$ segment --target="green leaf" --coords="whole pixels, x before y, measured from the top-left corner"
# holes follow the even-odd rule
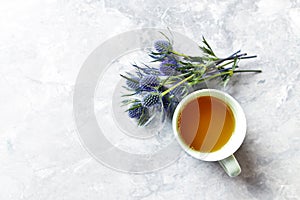
[[[134,99],[135,100],[129,99],[125,99],[127,100],[124,100],[120,103],[122,103],[122,107],[124,106],[128,106],[127,105],[140,102],[140,100]]]
[[[204,37],[203,35],[202,37],[202,41],[207,47],[210,51],[211,55],[213,55],[215,58],[216,56],[213,51],[212,49]]]
[[[134,93],[121,95],[121,97],[126,97],[133,96],[137,94],[137,92]]]
[[[141,107],[143,105],[140,103],[136,105],[131,107],[130,108],[126,110],[126,112],[130,110],[131,110]]]
[[[172,44],[174,42],[171,41],[167,35],[160,31],[158,32],[163,35],[168,41],[172,46]]]
[[[121,77],[125,79],[135,83],[139,83],[139,82],[135,80],[124,75],[120,74]]]

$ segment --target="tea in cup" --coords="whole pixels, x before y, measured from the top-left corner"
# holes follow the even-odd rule
[[[205,161],[219,161],[219,162],[227,174],[232,177],[239,175],[241,171],[241,169],[233,154],[240,146],[245,138],[246,130],[246,119],[243,110],[237,101],[227,93],[213,89],[203,89],[192,93],[185,97],[178,105],[173,115],[172,124],[173,130],[176,138],[181,147],[190,155],[198,159]]]

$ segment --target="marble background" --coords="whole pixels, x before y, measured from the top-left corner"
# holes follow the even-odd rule
[[[300,199],[300,178],[298,174],[300,163],[300,109],[299,105],[300,93],[300,0],[235,0],[213,1],[204,0],[144,1],[54,0],[12,0],[0,2],[0,182],[0,200],[33,199],[159,199]],[[263,68],[263,73],[256,75],[240,75],[235,77],[228,90],[243,106],[248,120],[248,130],[246,140],[236,155],[243,170],[242,174],[236,178],[229,178],[217,163],[200,162],[184,154],[172,165],[156,172],[137,175],[117,172],[100,164],[91,157],[81,145],[77,134],[72,111],[72,99],[75,80],[82,64],[87,57],[97,46],[111,37],[123,32],[142,27],[170,28],[200,43],[201,35],[205,35],[219,55],[224,55],[241,48],[248,53],[259,55],[255,61],[245,62],[244,68]]]

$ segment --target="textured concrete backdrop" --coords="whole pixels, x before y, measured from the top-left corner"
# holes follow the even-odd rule
[[[300,0],[242,0],[210,1],[206,0],[164,1],[134,1],[52,0],[41,1],[37,0],[12,0],[0,2],[0,176],[0,200],[33,199],[156,199],[299,199],[300,178],[298,174],[300,163],[299,155],[300,109],[299,105],[300,93]],[[257,60],[242,63],[243,68],[262,68],[264,73],[256,75],[237,75],[229,86],[228,92],[236,98],[244,108],[248,122],[248,130],[246,140],[236,155],[244,172],[238,177],[233,179],[228,177],[218,164],[197,161],[184,153],[173,165],[153,173],[135,175],[117,172],[102,165],[94,160],[81,145],[77,134],[72,112],[72,98],[75,81],[82,63],[97,46],[111,37],[123,32],[142,27],[170,28],[189,37],[197,42],[201,42],[201,35],[204,35],[219,55],[225,56],[235,50],[242,49],[250,54],[258,54]]]

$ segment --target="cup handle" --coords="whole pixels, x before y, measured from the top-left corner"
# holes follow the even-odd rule
[[[232,177],[238,176],[241,172],[241,169],[239,164],[234,155],[230,155],[230,156],[222,160],[219,160],[219,162],[222,167],[229,176]]]

